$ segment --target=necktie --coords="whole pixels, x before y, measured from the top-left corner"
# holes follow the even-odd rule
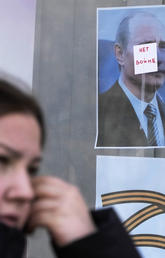
[[[159,146],[160,144],[159,136],[158,134],[158,130],[156,122],[156,117],[157,111],[154,105],[152,104],[148,104],[144,112],[144,113],[146,116],[148,120],[148,140],[149,146]]]

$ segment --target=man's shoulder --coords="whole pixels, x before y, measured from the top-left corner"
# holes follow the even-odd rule
[[[113,95],[118,95],[120,91],[122,91],[119,85],[118,81],[116,81],[114,85],[113,85],[106,91],[100,94],[99,93],[99,98],[105,98],[115,96]]]
[[[128,103],[128,99],[124,92],[120,86],[117,80],[116,83],[107,91],[101,94],[99,94],[98,103],[100,108],[106,108],[107,105],[108,109],[113,106],[117,106],[122,107],[123,104],[125,106],[126,103]]]

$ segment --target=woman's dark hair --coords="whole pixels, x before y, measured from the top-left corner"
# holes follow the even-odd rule
[[[0,117],[10,114],[14,113],[29,114],[33,116],[36,120],[38,123],[41,130],[41,146],[43,146],[45,141],[45,129],[43,113],[40,106],[34,97],[30,94],[22,90],[12,83],[2,79],[0,79]]]

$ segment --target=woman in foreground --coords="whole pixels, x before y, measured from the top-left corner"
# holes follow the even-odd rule
[[[0,257],[5,258],[23,258],[25,247],[25,232],[34,230],[38,227],[43,227],[49,232],[53,248],[59,258],[79,258],[83,257],[92,258],[116,258],[121,257],[140,258],[131,241],[113,210],[109,209],[97,211],[90,213],[78,189],[74,186],[56,177],[44,176],[33,176],[37,174],[42,157],[42,152],[45,140],[45,129],[42,111],[34,98],[30,95],[21,91],[6,81],[0,80]]]

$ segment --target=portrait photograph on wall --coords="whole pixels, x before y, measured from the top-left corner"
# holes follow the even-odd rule
[[[165,163],[165,159],[161,158],[122,157],[112,156],[97,156],[96,163],[97,163],[96,170],[96,208],[106,208],[111,207],[115,209],[127,231],[132,239],[135,245],[143,258],[163,258],[165,255],[165,226],[164,222],[165,218],[165,192],[164,183],[165,175],[164,171]]]
[[[165,6],[137,6],[135,7],[101,8],[97,8],[97,55],[96,116],[96,137],[95,148],[132,148],[136,147],[153,148],[165,146],[165,22],[164,18],[165,14]]]

